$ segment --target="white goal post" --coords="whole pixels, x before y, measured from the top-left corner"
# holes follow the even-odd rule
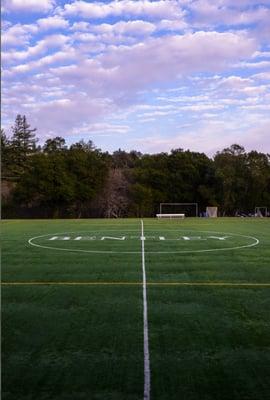
[[[190,217],[195,216],[193,217],[198,217],[198,203],[160,203],[160,205],[159,214],[157,214],[158,218],[166,217],[169,218],[179,218]]]
[[[262,207],[255,207],[255,217],[261,217],[259,218],[267,217],[268,215],[268,208],[264,206]]]

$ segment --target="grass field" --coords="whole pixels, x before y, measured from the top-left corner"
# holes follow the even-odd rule
[[[145,330],[143,294],[143,265],[146,273],[147,312],[150,368],[150,393],[145,398],[153,400],[266,400],[270,397],[270,221],[265,219],[204,219],[164,220],[146,219],[142,222],[134,219],[118,220],[42,220],[33,221],[11,220],[2,222],[3,251],[2,260],[2,338],[3,364],[2,387],[4,400],[135,400],[144,398],[145,372]]]

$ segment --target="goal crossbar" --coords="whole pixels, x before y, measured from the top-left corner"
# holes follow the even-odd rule
[[[169,219],[176,218],[183,218],[181,219],[185,218],[185,214],[181,213],[180,214],[170,213],[165,213],[167,214],[163,213],[165,214],[156,214],[157,218],[171,218]]]
[[[196,218],[198,215],[198,203],[160,203],[160,206],[159,215],[166,215],[164,214],[171,215],[182,215],[184,214],[185,217],[186,213],[168,213],[169,212],[164,213],[162,212],[165,206],[177,206],[181,207],[181,206],[185,207],[194,206],[195,208],[195,212]]]

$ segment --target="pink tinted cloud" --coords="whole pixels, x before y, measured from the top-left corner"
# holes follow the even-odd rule
[[[102,116],[112,113],[113,109],[113,106],[109,100],[98,98],[92,98],[86,95],[88,94],[82,92],[82,93],[71,94],[67,98],[63,98],[44,102],[40,105],[37,103],[35,108],[31,109],[31,119],[33,124],[39,127],[39,136],[44,137],[47,132],[51,133],[52,135],[59,134],[65,137],[69,136],[73,131],[76,132],[78,127],[83,128],[84,124],[94,123]],[[82,134],[88,133],[82,128]],[[91,131],[89,128],[89,134]]]
[[[246,6],[242,8],[239,1],[216,1],[216,2],[209,0],[195,0],[190,6],[190,8],[194,14],[195,25],[204,26],[219,25],[223,24],[228,25],[247,25],[257,23],[262,23],[270,20],[270,10],[260,2],[255,5],[259,6],[255,8],[248,8],[248,2],[242,1],[242,6]]]
[[[127,0],[117,1],[115,0],[108,3],[98,2],[91,3],[81,0],[77,0],[70,4],[66,4],[62,13],[65,15],[76,15],[85,18],[104,18],[112,16],[123,16],[128,17],[141,16],[145,15],[151,17],[157,18],[175,16],[181,12],[178,1],[174,0],[163,0],[155,1],[143,0],[133,1]]]
[[[24,12],[43,12],[45,13],[53,9],[55,2],[54,0],[3,0],[3,6],[5,11]]]
[[[137,44],[133,46],[121,46],[117,48],[113,48],[107,53],[99,57],[100,62],[104,68],[114,69],[112,79],[107,85],[120,87],[122,89],[135,87],[140,88],[156,82],[165,82],[176,78],[180,74],[188,74],[199,71],[204,72],[210,71],[215,72],[221,70],[234,60],[239,60],[250,56],[257,46],[254,40],[244,36],[232,33],[204,32],[197,32],[193,34],[178,35],[155,38],[151,38],[142,43]]]
[[[94,59],[82,59],[79,63],[64,67],[54,68],[53,73],[65,82],[83,82],[83,86],[105,93],[143,89],[152,84],[167,82],[176,78],[180,74],[188,74],[200,71],[215,72],[223,69],[231,62],[249,57],[258,48],[255,41],[245,36],[232,33],[202,32],[192,34],[178,35],[155,38],[150,38],[141,43],[130,46],[110,46],[108,51]]]
[[[44,18],[38,19],[37,24],[41,30],[60,29],[58,28],[63,29],[68,28],[69,24],[69,22],[62,17],[57,15],[53,16],[50,16],[46,18]]]
[[[2,43],[4,47],[9,46],[14,46],[14,47],[27,45],[32,34],[36,33],[37,31],[37,27],[33,25],[28,25],[17,24],[10,26],[8,25],[6,29],[3,31],[2,38]]]
[[[169,151],[178,148],[189,149],[193,151],[204,152],[210,156],[234,143],[237,143],[244,146],[247,151],[255,150],[264,152],[270,152],[270,147],[269,126],[270,120],[259,123],[248,126],[245,131],[240,133],[234,125],[230,126],[230,123],[223,121],[213,121],[204,122],[199,126],[187,129],[181,133],[168,137],[161,135],[152,136],[131,140],[131,147],[141,148],[143,146],[145,152],[149,152],[151,153]]]
[[[60,48],[68,41],[68,37],[60,34],[50,35],[39,41],[33,46],[29,46],[26,50],[18,51],[12,50],[2,53],[4,63],[7,63],[15,61],[20,61],[37,56],[41,56],[49,50]]]

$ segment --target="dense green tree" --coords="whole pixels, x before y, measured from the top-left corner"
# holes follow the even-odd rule
[[[46,207],[55,217],[68,214],[80,216],[89,207],[92,200],[102,188],[107,174],[107,167],[99,151],[94,151],[90,152],[80,148],[74,148],[64,151],[51,151],[47,153],[36,154],[31,157],[31,161],[29,167],[22,175],[15,192],[14,197],[17,203],[28,207],[34,206]]]
[[[219,203],[224,213],[230,215],[237,211],[243,211],[245,207],[247,197],[249,194],[249,175],[247,167],[247,155],[243,147],[234,144],[229,148],[227,148],[217,154],[214,159],[217,178],[219,182],[219,189],[218,193]]]
[[[78,141],[80,142],[76,142],[76,143],[71,145],[70,148],[72,150],[81,150],[85,152],[91,152],[95,150],[96,150],[96,148],[91,139],[86,142],[83,140]]]
[[[264,154],[256,151],[252,151],[247,154],[246,164],[248,176],[248,194],[245,200],[245,208],[249,210],[253,210],[254,206],[270,206],[270,155]]]
[[[12,173],[12,156],[11,152],[12,152],[11,144],[5,133],[4,129],[1,129],[1,171],[2,177],[11,177]]]
[[[37,154],[32,156],[30,166],[21,177],[14,194],[14,198],[17,205],[21,205],[29,207],[36,206],[45,207],[49,209],[53,216],[60,216],[60,209],[67,207],[72,201],[76,192],[75,191],[75,183],[66,166],[66,162],[65,157],[61,154],[53,153],[48,155],[44,154]]]
[[[130,211],[133,216],[140,217],[150,216],[152,215],[155,208],[153,192],[150,188],[146,186],[139,183],[136,183],[130,187],[130,196],[132,200],[131,207]]]
[[[68,147],[64,144],[66,143],[64,138],[58,136],[52,139],[47,139],[43,147],[43,151],[46,153],[52,153],[64,150],[68,149],[66,148]]]
[[[2,175],[5,179],[14,181],[6,183],[8,191],[13,190],[13,206],[47,211],[47,216],[105,216],[109,217],[132,216],[153,216],[158,211],[160,202],[185,203],[199,203],[199,211],[204,211],[207,206],[217,205],[222,214],[249,213],[254,212],[254,206],[265,206],[270,208],[270,155],[252,151],[247,153],[242,146],[235,144],[219,152],[211,159],[202,153],[173,149],[170,153],[144,154],[134,151],[127,152],[120,149],[111,154],[97,149],[91,140],[74,143],[68,148],[63,137],[58,136],[47,140],[42,148],[37,148],[35,135],[36,129],[31,128],[24,116],[18,115],[12,130],[12,138],[8,138],[3,130],[1,130]],[[11,201],[6,193],[6,202]]]
[[[29,163],[29,156],[30,156],[37,151],[36,144],[38,140],[35,134],[36,128],[31,129],[30,124],[28,124],[26,117],[18,114],[15,120],[15,124],[12,128],[11,147],[11,153],[13,164],[13,171],[15,175],[21,175],[27,167]]]
[[[177,203],[194,202],[200,203],[203,209],[208,205],[216,205],[216,199],[215,187],[216,179],[213,161],[203,154],[175,149],[169,154],[163,153],[152,155],[146,155],[139,159],[133,173],[134,181],[134,186],[131,191],[135,204],[140,208],[138,201],[140,201],[140,193],[145,192],[146,200],[149,204],[153,204],[149,216],[158,211],[159,203],[164,202],[173,202]],[[138,196],[135,194],[138,190]],[[146,207],[149,211],[149,206]]]
[[[66,156],[67,166],[72,176],[75,183],[76,191],[76,195],[73,203],[76,214],[80,216],[86,210],[90,208],[90,204],[94,198],[103,188],[108,172],[108,167],[102,153],[98,150],[91,150],[89,146],[71,146],[71,147]]]
[[[118,149],[118,150],[113,152],[112,157],[112,167],[115,168],[119,168],[123,169],[132,168],[136,165],[137,160],[141,158],[142,154],[141,153],[134,150],[133,150],[129,152],[123,151],[125,150]]]

